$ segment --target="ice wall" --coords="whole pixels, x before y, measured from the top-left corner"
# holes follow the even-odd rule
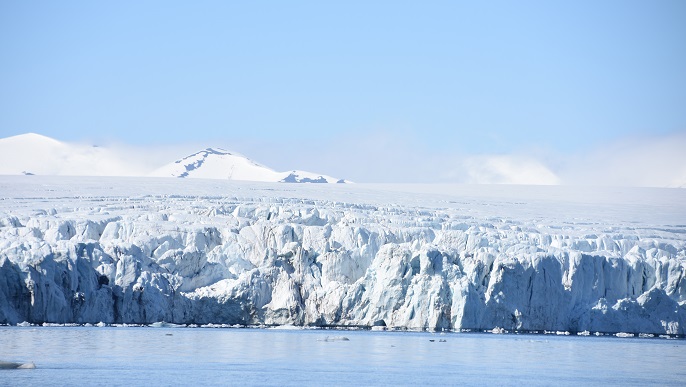
[[[579,223],[555,224],[539,220],[519,221],[501,217],[478,218],[452,209],[387,206],[280,198],[258,201],[223,198],[146,197],[133,203],[91,199],[77,206],[23,211],[4,210],[0,219],[0,323],[33,322],[150,323],[154,322],[197,323],[389,326],[413,329],[506,329],[686,334],[686,227],[658,228]]]

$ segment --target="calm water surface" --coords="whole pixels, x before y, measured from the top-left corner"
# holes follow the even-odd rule
[[[37,368],[33,370],[0,370],[0,386],[23,386],[244,385],[449,385],[684,385],[686,381],[686,340],[530,335],[448,334],[354,331],[246,329],[112,327],[0,327],[0,361],[33,361]],[[344,335],[350,341],[324,341]]]

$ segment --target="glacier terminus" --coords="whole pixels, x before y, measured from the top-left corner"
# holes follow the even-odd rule
[[[513,186],[313,184],[286,184],[194,179],[21,176],[1,176],[0,181],[0,323],[129,323],[280,325],[337,327],[380,327],[416,330],[503,330],[671,334],[686,335],[686,191],[679,189]]]

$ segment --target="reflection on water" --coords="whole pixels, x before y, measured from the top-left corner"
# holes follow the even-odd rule
[[[113,327],[0,327],[0,361],[34,361],[36,370],[4,370],[0,372],[0,385],[42,386],[47,385],[327,385],[406,385],[429,384],[495,385],[635,384],[682,385],[686,377],[686,340],[543,336],[537,335],[444,334],[391,332],[304,330]],[[345,336],[349,341],[324,339]]]

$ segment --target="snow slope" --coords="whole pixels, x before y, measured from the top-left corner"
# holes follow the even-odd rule
[[[686,334],[686,193],[679,189],[594,188],[511,186],[447,186],[291,185],[212,180],[117,178],[77,178],[0,176],[0,323],[41,322],[199,323],[387,326],[414,329],[503,329]]]
[[[301,171],[277,172],[265,166],[259,164],[239,154],[229,152],[219,148],[208,148],[164,166],[151,173],[151,176],[164,177],[221,179],[268,182],[313,183],[334,183],[339,182],[344,183],[345,181],[327,176]]]

